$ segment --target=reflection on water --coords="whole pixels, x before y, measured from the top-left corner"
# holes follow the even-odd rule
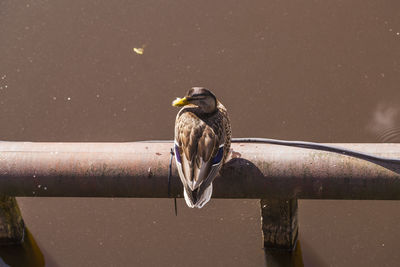
[[[45,266],[45,259],[31,232],[26,227],[26,234],[24,242],[20,245],[4,246],[0,246],[0,266],[30,266],[34,267]],[[264,250],[265,256],[265,263],[267,267],[304,267],[300,240],[298,240],[295,251],[291,252],[279,251],[270,251]]]
[[[34,267],[45,266],[45,262],[44,257],[40,249],[32,235],[29,230],[25,227],[25,238],[23,244],[19,245],[3,246],[0,247],[0,266],[30,266]]]
[[[395,142],[400,142],[400,106],[398,105],[386,103],[379,103],[374,110],[371,118],[367,126],[367,130],[376,136],[378,141],[386,143]]]
[[[295,251],[291,252],[273,251],[266,251],[265,249],[265,256],[266,266],[269,267],[302,267],[304,266],[302,257],[301,244],[300,240],[298,240],[296,246]]]

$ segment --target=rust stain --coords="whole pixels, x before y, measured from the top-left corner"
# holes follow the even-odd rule
[[[157,152],[157,153],[155,154],[159,156],[163,154]]]

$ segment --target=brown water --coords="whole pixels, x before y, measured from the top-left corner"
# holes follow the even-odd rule
[[[229,110],[234,137],[262,137],[323,142],[400,142],[400,1],[353,1],[194,1],[0,1],[0,140],[26,141],[130,141],[147,139],[172,139],[174,120],[177,110],[170,106],[171,101],[192,86],[205,86],[211,88]],[[23,247],[0,248],[0,257],[7,265],[15,266],[187,266],[397,266],[400,259],[400,203],[393,201],[299,201],[300,243],[292,257],[285,254],[265,256],[262,247],[258,200],[212,200],[202,211],[186,208],[182,199],[178,200],[178,218],[173,215],[173,201],[164,199],[107,199],[19,198],[18,202],[30,234]],[[135,53],[132,48],[145,49],[142,55]]]

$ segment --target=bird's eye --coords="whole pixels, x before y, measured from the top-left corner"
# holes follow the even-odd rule
[[[196,99],[202,98],[206,96],[205,94],[196,94],[192,95],[192,98],[198,98]]]

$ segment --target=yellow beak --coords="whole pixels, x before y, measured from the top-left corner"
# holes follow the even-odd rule
[[[187,101],[186,97],[182,97],[184,98],[178,98],[172,102],[172,106],[179,107],[185,106],[185,105],[189,104],[188,99]]]

